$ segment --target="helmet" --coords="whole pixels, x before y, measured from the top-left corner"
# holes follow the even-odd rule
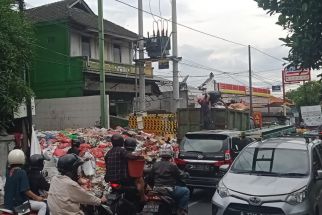
[[[81,141],[79,139],[75,139],[73,140],[72,141],[72,146],[75,147],[80,147]]]
[[[61,174],[66,175],[74,179],[73,177],[77,176],[77,171],[79,166],[83,164],[84,162],[81,158],[74,154],[67,154],[59,158],[57,165],[58,170]]]
[[[136,149],[137,143],[136,139],[132,138],[127,138],[124,142],[124,146],[126,150],[130,151],[134,151]]]
[[[172,158],[174,154],[174,153],[171,147],[163,147],[165,148],[161,148],[159,154],[160,157],[163,158]]]
[[[24,165],[25,163],[25,155],[23,151],[19,149],[15,149],[11,151],[10,152],[8,155],[8,161],[9,165]]]
[[[43,155],[39,154],[35,154],[31,156],[29,162],[31,170],[32,169],[41,171],[41,169],[42,171],[44,167],[44,163],[45,157]]]
[[[117,146],[122,147],[124,144],[124,140],[122,136],[123,135],[118,134],[114,134],[111,138],[111,140],[113,147],[119,147]]]

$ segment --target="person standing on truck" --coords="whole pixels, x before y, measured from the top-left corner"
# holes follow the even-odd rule
[[[50,211],[51,215],[84,215],[83,211],[81,211],[80,206],[81,204],[90,205],[99,205],[107,201],[106,197],[99,198],[93,195],[81,187],[77,182],[79,178],[78,169],[84,162],[81,158],[74,154],[67,154],[59,158],[57,165],[58,171],[62,174],[57,176],[52,179],[50,188],[48,194],[48,204]]]

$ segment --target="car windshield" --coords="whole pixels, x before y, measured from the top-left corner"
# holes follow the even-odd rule
[[[186,135],[181,144],[181,151],[190,152],[214,153],[222,152],[224,150],[225,150],[228,144],[224,144],[229,142],[228,141],[228,136],[222,135],[211,135],[197,134],[199,135],[193,134],[195,135]]]
[[[268,148],[262,148],[248,147],[243,150],[234,163],[230,171],[234,173],[251,174],[268,175],[272,176],[289,177],[300,177],[307,176],[309,172],[309,164],[308,153],[306,150],[290,149]]]

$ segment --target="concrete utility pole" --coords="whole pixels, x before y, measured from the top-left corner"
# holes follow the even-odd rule
[[[173,108],[175,113],[179,107],[180,109],[179,87],[179,83],[178,72],[179,74],[178,67],[178,50],[177,45],[178,47],[177,34],[177,15],[176,0],[172,0],[172,42],[173,46],[172,50],[173,60],[173,99],[174,103]]]
[[[249,112],[251,117],[253,113],[253,101],[252,94],[253,96],[252,83],[252,74],[251,59],[251,47],[252,46],[248,45],[248,49],[249,61],[249,97],[250,110]]]
[[[140,108],[140,112],[145,112],[146,108],[145,101],[145,80],[144,67],[144,63],[143,58],[144,60],[144,54],[143,27],[143,5],[142,0],[138,0],[138,17],[139,37],[139,65],[139,86]]]
[[[102,0],[98,0],[98,19],[99,39],[99,60],[100,80],[100,96],[101,116],[101,127],[107,128],[108,126],[107,119],[107,115],[110,113],[107,113],[106,89],[105,82],[104,60],[104,34],[103,15],[103,5]]]

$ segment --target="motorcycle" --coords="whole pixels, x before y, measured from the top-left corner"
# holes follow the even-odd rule
[[[140,200],[138,191],[134,183],[130,181],[129,182],[121,184],[116,182],[110,182],[110,190],[108,196],[108,200],[107,204],[111,210],[112,214],[123,215],[135,215],[141,211],[144,205]]]
[[[173,188],[167,187],[154,187],[153,190],[148,191],[147,195],[148,199],[143,209],[141,214],[144,215],[176,215],[177,213],[177,209],[176,202],[172,196],[171,193],[173,190]]]

